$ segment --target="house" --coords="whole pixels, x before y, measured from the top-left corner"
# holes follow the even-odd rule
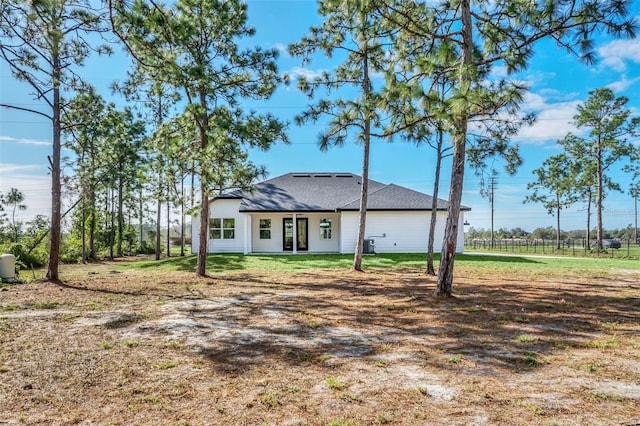
[[[232,191],[210,200],[208,238],[207,251],[214,253],[229,252],[258,253],[354,253],[357,239],[361,177],[350,173],[289,173],[257,184],[253,192]],[[432,197],[404,187],[369,180],[369,188],[365,239],[365,252],[388,253],[426,252],[431,212]],[[448,201],[437,199],[437,220],[434,249],[440,252],[446,223]],[[198,251],[200,220],[194,217],[192,221],[192,252]],[[459,220],[458,251],[463,252],[463,232],[464,212],[471,209],[463,206]]]

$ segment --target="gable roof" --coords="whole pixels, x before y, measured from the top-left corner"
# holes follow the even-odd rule
[[[232,198],[241,199],[240,212],[332,212],[344,210],[359,210],[361,177],[350,173],[289,173],[257,184],[252,192],[233,191],[217,198]],[[392,184],[387,185],[370,179],[367,210],[431,210],[432,197],[428,195],[403,187]],[[441,199],[437,199],[437,210],[447,210],[449,202]],[[462,206],[462,210],[470,210],[470,208]]]

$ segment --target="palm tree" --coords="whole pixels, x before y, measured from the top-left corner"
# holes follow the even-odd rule
[[[14,236],[13,241],[17,241],[18,237],[18,226],[16,226],[15,217],[16,210],[26,210],[28,206],[21,204],[24,200],[24,196],[22,192],[15,188],[11,188],[8,194],[4,198],[4,203],[8,206],[12,206],[11,224],[11,228]]]

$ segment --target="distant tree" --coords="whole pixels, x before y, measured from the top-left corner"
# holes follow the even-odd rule
[[[499,228],[495,233],[495,237],[498,239],[504,239],[511,238],[511,236],[510,231],[503,227],[501,228]]]
[[[580,138],[572,134],[569,134],[557,142],[563,147],[567,161],[566,167],[572,171],[573,179],[574,180],[572,185],[577,195],[578,199],[586,204],[586,223],[585,230],[586,236],[585,247],[590,247],[590,236],[592,209],[595,200],[596,188],[596,169],[593,161],[588,161],[588,157],[590,153],[588,145]],[[605,185],[607,189],[615,189],[616,185],[607,177],[605,177]]]
[[[155,259],[159,260],[161,256],[161,214],[163,201],[169,206],[170,202],[170,182],[169,165],[172,160],[171,156],[177,151],[184,155],[193,149],[168,149],[162,138],[158,136],[163,126],[171,120],[174,115],[172,111],[181,98],[178,88],[167,83],[162,70],[157,67],[147,65],[137,60],[132,69],[128,73],[125,81],[114,84],[113,88],[135,104],[137,108],[150,124],[150,135],[145,141],[146,164],[142,168],[140,175],[145,177],[149,193],[156,202],[156,220]],[[138,187],[142,188],[142,181]],[[152,57],[145,60],[151,61]]]
[[[24,196],[22,192],[15,188],[11,188],[6,195],[2,196],[1,201],[4,206],[11,210],[10,231],[11,236],[13,241],[17,241],[20,233],[20,225],[16,221],[15,216],[16,210],[21,210],[23,211],[27,209],[26,205],[21,203],[24,201]]]
[[[556,217],[556,243],[557,249],[561,249],[560,242],[560,236],[561,232],[560,221],[561,211],[572,205],[577,199],[574,187],[573,188],[574,178],[569,167],[567,167],[568,160],[565,154],[560,154],[549,158],[543,162],[542,167],[536,169],[532,172],[536,177],[536,181],[532,182],[527,185],[527,189],[534,192],[525,198],[524,203],[528,203],[532,202],[541,203],[547,211],[547,213]]]
[[[634,233],[633,238],[636,243],[640,243],[640,240],[638,234],[638,201],[640,198],[640,181],[635,181],[631,186],[629,192],[634,201]]]
[[[465,238],[470,240],[477,239],[486,239],[489,231],[486,230],[482,228],[477,229],[473,227],[470,227],[465,234]]]
[[[113,131],[107,124],[106,115],[108,110],[114,108],[114,104],[109,104],[92,88],[87,88],[84,92],[79,94],[70,101],[61,118],[65,134],[69,141],[68,146],[76,154],[69,166],[74,170],[81,200],[78,220],[80,228],[78,231],[82,241],[81,256],[83,263],[88,259],[97,260],[96,235],[99,223],[99,211],[97,203],[99,193],[104,191],[105,185],[112,175],[112,164],[106,144],[106,136]]]
[[[30,239],[34,239],[38,237],[43,231],[46,231],[49,226],[49,221],[47,216],[38,214],[32,220],[25,222],[25,236]]]
[[[553,226],[550,226],[546,227],[540,227],[533,230],[531,234],[531,238],[534,239],[538,239],[549,240],[553,239],[556,235],[556,231]]]
[[[629,99],[625,97],[616,97],[611,89],[601,88],[589,92],[589,99],[583,104],[578,106],[578,114],[574,117],[577,128],[585,128],[589,130],[589,135],[585,138],[575,138],[576,142],[580,143],[587,148],[587,155],[580,160],[591,165],[590,169],[595,172],[597,234],[598,248],[602,250],[602,241],[604,237],[603,218],[603,202],[605,198],[605,187],[612,168],[623,161],[632,159],[635,153],[635,148],[628,138],[637,135],[640,128],[640,117],[631,118],[631,110],[626,108]],[[619,185],[609,182],[609,187],[619,190]]]
[[[625,166],[625,171],[632,174],[632,180],[629,189],[629,195],[634,199],[634,233],[633,238],[636,243],[640,244],[640,241],[638,233],[638,202],[640,198],[640,146],[636,146],[632,155],[632,159],[629,165]]]
[[[523,229],[519,227],[518,227],[511,229],[509,232],[512,238],[526,238],[530,233]]]
[[[59,281],[59,260],[60,254],[62,206],[61,195],[61,115],[64,105],[61,95],[64,90],[74,90],[81,85],[81,78],[73,72],[72,67],[79,65],[95,50],[101,53],[109,53],[108,48],[90,43],[84,35],[91,32],[105,31],[100,13],[92,8],[92,2],[88,0],[41,0],[35,1],[5,0],[0,3],[0,56],[7,62],[14,77],[29,84],[34,91],[36,99],[45,103],[51,109],[49,114],[12,105],[0,105],[27,111],[43,116],[52,121],[52,154],[49,159],[52,183],[52,209],[50,225],[50,245],[48,266],[46,278],[51,281]]]

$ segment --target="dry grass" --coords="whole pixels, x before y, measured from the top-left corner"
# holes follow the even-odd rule
[[[640,272],[609,272],[605,278],[576,272],[559,278],[530,276],[517,269],[497,277],[479,276],[469,269],[457,269],[455,298],[443,300],[430,296],[435,282],[417,269],[370,270],[360,274],[331,269],[284,274],[252,270],[200,280],[190,273],[134,271],[108,275],[106,266],[93,275],[78,274],[64,286],[33,282],[0,291],[0,424],[145,424],[284,425],[564,424],[640,424]]]

